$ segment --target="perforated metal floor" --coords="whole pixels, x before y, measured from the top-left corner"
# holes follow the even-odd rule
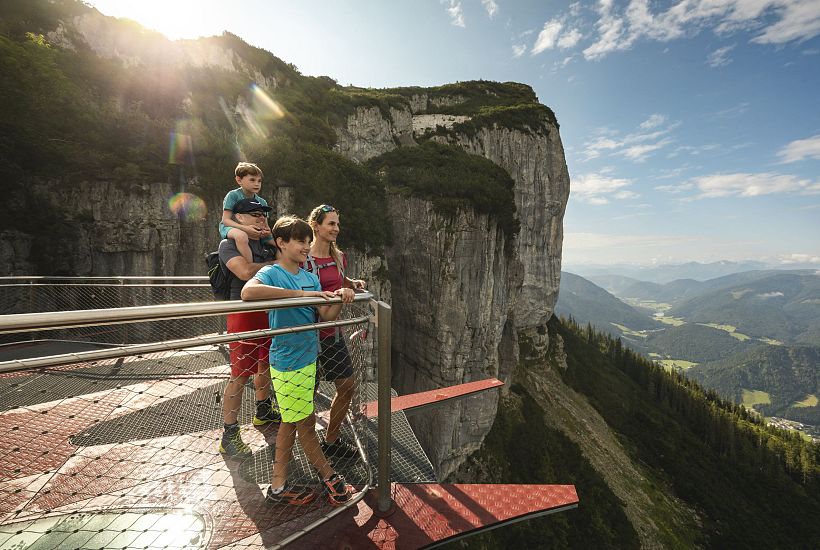
[[[217,450],[223,424],[220,398],[229,375],[225,358],[218,350],[190,351],[181,356],[171,354],[89,367],[76,366],[35,374],[6,374],[0,381],[0,432],[6,444],[0,451],[0,547],[21,542],[16,539],[26,533],[26,545],[55,542],[58,530],[73,526],[81,532],[65,534],[65,541],[79,544],[84,532],[90,545],[107,538],[113,528],[133,519],[130,514],[152,514],[155,540],[163,541],[164,519],[157,516],[158,510],[183,511],[202,518],[207,528],[192,547],[258,547],[253,535],[261,536],[261,544],[271,544],[309,519],[313,520],[329,512],[327,500],[318,500],[307,509],[266,505],[263,491],[270,478],[277,424],[254,428],[251,424],[254,397],[252,387],[246,387],[239,418],[244,439],[255,451],[252,458],[240,462],[224,459]],[[399,482],[434,481],[434,471],[401,411],[393,414],[392,480]],[[367,419],[361,410],[356,416],[359,437],[371,465],[377,464],[377,419]],[[361,487],[369,480],[367,463],[360,459],[336,462],[334,467],[356,486]],[[289,472],[292,479],[318,484],[317,476],[297,444]],[[323,382],[315,402],[320,421],[329,407],[333,386]],[[376,385],[365,384],[361,402],[376,398]],[[197,537],[187,531],[179,536]],[[352,437],[350,426],[342,429]]]

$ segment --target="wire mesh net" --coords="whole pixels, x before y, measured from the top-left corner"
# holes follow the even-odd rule
[[[71,277],[62,278],[7,277],[0,279],[0,314],[52,312],[85,309],[101,309],[212,301],[213,294],[206,278],[189,277],[175,278],[102,278],[86,279]],[[0,335],[0,345],[44,339],[101,344],[134,344],[181,338],[225,331],[225,317],[213,316],[102,326],[70,328],[53,331],[33,331],[25,333]]]
[[[0,428],[5,444],[0,449],[0,548],[139,548],[237,547],[273,544],[300,523],[312,522],[346,501],[372,479],[367,452],[375,446],[375,427],[365,416],[365,403],[375,395],[366,378],[372,348],[366,303],[344,305],[340,319],[365,319],[344,328],[331,329],[329,338],[322,338],[316,364],[286,371],[269,368],[269,346],[283,345],[282,336],[250,338],[239,335],[228,345],[213,345],[195,337],[185,348],[0,374]],[[94,307],[111,307],[126,294],[128,302],[154,299],[156,289],[131,291],[91,288],[54,289],[23,307],[4,295],[4,309],[60,308],[74,299],[94,299]],[[50,355],[73,343],[48,341],[8,350],[5,358]],[[165,329],[162,322],[147,323],[141,338],[164,341],[182,335]],[[82,352],[98,335],[90,326],[75,352]],[[192,295],[199,290],[176,288],[162,300],[177,301],[181,292]],[[189,334],[196,330],[184,323],[200,319],[179,319],[179,326]],[[254,317],[267,321],[265,312],[234,314]],[[210,334],[212,325],[198,325],[199,334]],[[319,339],[315,331],[298,333],[301,337]]]

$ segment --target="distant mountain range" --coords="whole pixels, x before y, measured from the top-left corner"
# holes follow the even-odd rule
[[[758,270],[725,275],[704,281],[691,278],[661,283],[642,280],[619,274],[592,275],[590,280],[572,273],[562,272],[561,288],[556,313],[622,338],[625,345],[662,363],[668,368],[687,370],[705,385],[739,402],[755,403],[755,408],[767,415],[777,415],[811,424],[820,423],[820,406],[813,404],[817,392],[816,379],[820,364],[811,351],[820,349],[820,273],[816,270]],[[748,396],[756,394],[756,402]]]
[[[704,281],[727,275],[736,274],[749,271],[770,270],[790,270],[807,269],[816,270],[820,269],[820,265],[814,264],[770,264],[754,261],[733,262],[729,260],[709,263],[689,262],[688,263],[651,266],[640,266],[623,264],[607,265],[564,265],[564,269],[577,274],[591,280],[599,281],[602,276],[617,276],[629,278],[639,281],[651,282],[663,284],[680,279],[693,279],[697,281]],[[606,288],[610,288],[608,284],[601,284]]]

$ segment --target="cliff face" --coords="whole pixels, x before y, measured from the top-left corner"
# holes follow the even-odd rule
[[[558,128],[545,119],[528,131],[497,126],[480,128],[474,135],[456,132],[432,138],[485,157],[505,169],[515,181],[514,198],[521,231],[512,239],[500,232],[492,219],[462,209],[454,219],[438,216],[428,201],[393,196],[390,203],[395,241],[387,253],[394,308],[394,385],[401,394],[421,391],[496,376],[505,381],[517,362],[519,333],[541,348],[548,344],[544,326],[554,310],[560,279],[563,214],[569,194],[569,178]],[[440,476],[447,476],[478,446],[490,428],[496,412],[497,396],[493,393],[442,406],[429,413],[413,415],[411,422]],[[452,130],[469,117],[433,113],[437,107],[459,104],[460,98],[439,98],[434,104],[424,95],[416,95],[401,116],[386,121],[375,108],[358,110],[337,133],[337,150],[361,162],[391,150],[413,130],[417,137],[438,125]]]
[[[504,235],[492,220],[469,209],[460,211],[454,218],[439,216],[428,201],[392,195],[388,205],[394,222],[394,241],[387,253],[392,288],[394,371],[393,384],[400,393],[429,390],[500,375],[499,351],[504,335],[504,326],[521,277],[520,264],[506,245]],[[458,465],[463,457],[476,449],[491,426],[495,413],[497,392],[436,407],[430,413],[414,416],[415,433],[440,472],[446,472]]]
[[[21,231],[6,231],[1,234],[4,245],[0,248],[0,259],[10,268],[6,274],[23,275],[44,273],[85,276],[133,275],[175,275],[204,274],[203,252],[215,248],[218,241],[216,211],[211,207],[205,219],[188,220],[179,217],[169,209],[168,200],[174,193],[171,185],[162,183],[136,185],[130,182],[86,181],[66,185],[57,180],[31,183],[27,196],[17,196],[11,199],[11,208],[33,209],[49,213],[46,227],[20,227]],[[214,207],[215,198],[206,198],[206,203]]]

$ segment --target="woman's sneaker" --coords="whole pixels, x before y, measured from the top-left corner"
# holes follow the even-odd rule
[[[267,503],[274,505],[283,504],[297,506],[303,506],[308,504],[314,500],[316,496],[316,492],[313,487],[302,485],[291,485],[284,487],[280,493],[274,493],[271,485],[268,489],[265,498]]]
[[[350,499],[352,491],[352,487],[348,485],[340,474],[335,473],[327,480],[323,481],[325,492],[327,494],[329,502],[332,506],[338,506],[346,502]]]

